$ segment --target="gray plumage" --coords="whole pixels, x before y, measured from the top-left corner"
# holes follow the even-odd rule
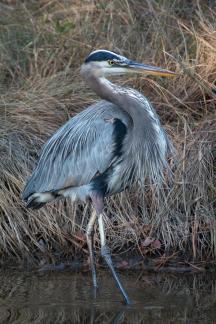
[[[171,147],[169,140],[162,127],[154,109],[143,95],[132,89],[125,89],[115,86],[114,91],[130,99],[126,101],[123,109],[121,107],[104,100],[92,105],[71,119],[56,132],[45,145],[36,168],[28,182],[23,193],[24,200],[35,193],[53,192],[65,196],[71,196],[72,199],[78,199],[85,200],[90,192],[93,184],[96,177],[102,174],[110,168],[112,169],[108,176],[107,188],[106,196],[123,190],[134,182],[138,181],[144,183],[147,176],[152,182],[162,182],[164,168],[168,168],[166,157]],[[126,129],[121,148],[121,152],[116,152],[116,147],[119,139],[115,137],[116,130],[115,120],[118,119],[125,125]],[[134,112],[131,116],[124,108],[130,104]],[[113,87],[111,83],[106,80],[107,84]]]
[[[129,123],[129,118],[116,106],[106,101],[102,101],[89,107],[70,120],[57,131],[44,146],[39,162],[23,193],[24,197],[36,192],[56,191],[66,187],[78,187],[84,185],[88,185],[98,172],[103,174],[115,158],[114,159],[113,153],[115,145],[114,130],[114,124],[107,119],[114,118],[120,118],[127,126]]]
[[[127,304],[129,299],[122,286],[112,264],[106,245],[102,215],[104,197],[120,192],[135,183],[144,184],[147,177],[151,183],[162,183],[164,170],[168,168],[167,157],[171,150],[171,144],[161,125],[158,117],[152,106],[144,96],[135,90],[121,87],[113,84],[105,78],[106,75],[121,74],[130,72],[165,75],[163,76],[174,75],[170,71],[134,62],[112,52],[101,50],[90,53],[81,69],[82,75],[88,84],[103,100],[89,107],[71,119],[52,136],[44,146],[38,163],[23,192],[22,197],[27,203],[27,207],[38,208],[57,198],[70,197],[74,200],[91,201],[98,217],[102,248],[102,254],[111,270]],[[96,216],[92,214],[87,229],[87,240],[89,248],[94,287],[96,287],[96,275],[93,252],[93,228]]]
[[[163,171],[167,164],[166,158],[170,145],[169,141],[165,133],[161,128],[160,123],[153,109],[143,96],[142,99],[146,104],[142,106],[143,110],[143,118],[135,121],[119,107],[106,101],[102,101],[89,107],[70,120],[54,134],[44,147],[37,166],[30,179],[23,193],[24,199],[34,193],[40,193],[52,191],[58,192],[59,190],[70,187],[77,188],[81,186],[90,184],[92,179],[98,174],[103,174],[108,168],[114,164],[112,172],[110,175],[110,193],[118,192],[123,189],[131,183],[139,180],[143,182],[147,176],[154,182],[161,182],[163,175]],[[122,152],[120,156],[114,156],[116,142],[113,118],[122,120],[127,129],[127,134],[125,135],[122,147]],[[133,92],[134,98],[140,99],[140,95],[129,89],[127,95]],[[139,136],[135,135],[138,133],[138,124],[146,122],[146,125],[139,129]],[[153,145],[149,144],[149,139],[153,141]],[[78,194],[76,198],[84,199],[86,197],[79,197]],[[114,179],[117,177],[116,173],[119,173],[119,179]]]

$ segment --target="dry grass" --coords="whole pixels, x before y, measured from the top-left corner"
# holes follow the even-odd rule
[[[216,257],[216,223],[215,218],[216,174],[215,170],[216,122],[215,106],[216,92],[216,15],[213,2],[205,1],[200,2],[176,1],[125,0],[99,1],[55,1],[41,0],[36,3],[31,1],[13,2],[6,1],[0,7],[4,12],[0,19],[0,120],[1,124],[0,135],[1,167],[0,184],[0,252],[3,259],[8,256],[39,263],[42,259],[54,261],[64,258],[76,257],[86,250],[83,234],[90,208],[62,202],[42,209],[37,212],[26,210],[20,198],[20,193],[35,164],[40,149],[45,140],[62,124],[72,116],[98,98],[89,90],[79,76],[79,67],[85,56],[93,49],[102,48],[113,50],[140,61],[166,67],[180,73],[174,80],[135,78],[117,80],[123,84],[132,86],[143,92],[154,104],[177,150],[177,162],[171,161],[174,174],[174,183],[157,193],[153,187],[146,192],[142,189],[137,188],[107,200],[107,231],[111,248],[117,253],[128,250],[136,250],[145,255],[170,255],[176,252],[185,260],[206,260]],[[161,247],[143,244],[148,236],[160,241]]]

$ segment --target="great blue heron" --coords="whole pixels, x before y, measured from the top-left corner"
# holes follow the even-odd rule
[[[97,287],[93,242],[94,226],[96,219],[98,220],[101,245],[101,253],[111,271],[120,290],[124,297],[126,303],[130,304],[130,299],[124,289],[114,268],[106,242],[103,219],[104,198],[124,190],[132,184],[139,182],[144,182],[147,176],[152,182],[162,181],[164,168],[168,167],[166,156],[170,149],[170,143],[152,106],[144,96],[136,90],[122,87],[111,83],[104,77],[111,75],[120,75],[133,72],[156,75],[171,76],[176,74],[168,70],[139,63],[130,60],[113,52],[105,50],[98,50],[89,54],[81,68],[81,73],[87,83],[103,100],[90,106],[63,125],[48,141],[43,148],[38,164],[27,183],[22,196],[28,207],[37,209],[57,198],[69,197],[74,200],[91,201],[93,206],[93,212],[88,223],[86,232],[94,287]]]

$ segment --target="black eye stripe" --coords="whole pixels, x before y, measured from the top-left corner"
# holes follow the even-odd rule
[[[117,59],[119,60],[115,59],[113,60],[114,64],[116,63],[118,65],[123,66],[127,66],[128,65],[127,62],[124,61],[119,59]]]

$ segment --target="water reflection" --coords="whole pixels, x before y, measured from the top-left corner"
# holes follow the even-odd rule
[[[90,274],[74,274],[69,271],[59,272],[45,272],[47,273],[7,270],[0,270],[0,323],[96,323],[175,323],[193,323],[191,322],[214,323],[216,316],[216,277],[214,274],[190,275],[150,275],[130,274],[121,276],[129,295],[134,302],[133,306],[127,307],[123,305],[121,297],[110,276],[103,272],[99,275],[100,289],[96,299],[92,298],[91,281]]]

